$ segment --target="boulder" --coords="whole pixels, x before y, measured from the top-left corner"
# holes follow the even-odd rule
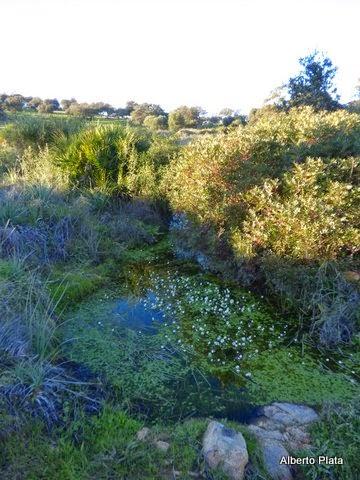
[[[281,443],[274,440],[262,439],[260,442],[262,448],[264,465],[268,473],[272,479],[281,480],[292,480],[293,476],[291,470],[288,465],[280,464],[282,457],[287,457],[290,455]]]
[[[261,414],[249,426],[249,431],[253,433],[257,439],[261,448],[263,455],[264,465],[271,478],[275,480],[290,480],[293,478],[291,468],[284,464],[280,464],[281,458],[289,456],[287,449],[288,447],[293,451],[308,448],[310,445],[310,436],[306,428],[313,422],[318,420],[319,416],[312,408],[302,405],[276,402],[270,405],[264,406],[261,410]]]
[[[276,402],[268,406],[263,407],[263,412],[264,416],[275,422],[283,424],[286,426],[299,425],[306,425],[315,421],[319,418],[318,414],[314,410],[308,406],[288,403],[283,402],[283,403]]]
[[[248,454],[245,440],[242,434],[232,429],[226,427],[222,424],[215,421],[211,421],[208,426],[203,439],[203,454],[207,465],[211,468],[219,468],[232,480],[242,480],[244,475],[244,469],[248,462]]]

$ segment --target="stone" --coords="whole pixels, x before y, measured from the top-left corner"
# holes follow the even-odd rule
[[[291,470],[288,465],[284,464],[280,464],[282,457],[287,457],[290,455],[282,444],[276,441],[272,440],[262,440],[260,441],[262,448],[264,465],[271,478],[275,480],[292,480],[293,476]]]
[[[158,440],[154,442],[154,445],[160,450],[164,452],[167,452],[170,447],[170,444],[167,442],[159,440]]]
[[[248,462],[248,454],[245,440],[241,433],[226,427],[222,424],[216,421],[211,421],[208,426],[203,438],[203,454],[207,465],[211,468],[219,468],[228,476],[230,480],[242,480],[244,475],[244,469]]]
[[[283,403],[276,402],[268,407],[264,407],[264,415],[276,421],[279,421],[288,425],[296,424],[303,425],[311,423],[318,420],[319,418],[318,414],[313,409],[308,406],[288,403],[283,402]]]
[[[262,451],[264,460],[264,465],[271,478],[275,480],[289,480],[293,478],[291,468],[285,464],[280,464],[281,457],[289,457],[287,450],[288,446],[293,451],[309,448],[310,444],[310,435],[306,430],[310,423],[318,420],[319,416],[313,409],[304,405],[294,404],[283,402],[276,402],[261,408],[261,414],[248,427],[249,431],[254,434],[258,441]]]
[[[291,447],[291,450],[299,450],[310,446],[310,434],[303,429],[298,427],[288,427],[284,434],[284,439],[287,444]]]
[[[137,435],[137,440],[142,441],[143,441],[148,437],[150,433],[150,429],[146,427],[143,427],[142,429],[137,432],[136,437]]]
[[[278,430],[267,430],[263,428],[259,427],[255,425],[250,425],[248,428],[256,437],[265,439],[274,440],[281,442],[286,440],[286,436]]]

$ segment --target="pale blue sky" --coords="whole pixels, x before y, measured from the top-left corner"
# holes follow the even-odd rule
[[[73,96],[80,101],[106,101],[120,107],[129,99],[159,103],[168,110],[183,104],[201,106],[213,114],[226,105],[246,113],[251,107],[260,105],[272,89],[280,85],[298,70],[297,59],[316,48],[325,51],[338,67],[337,85],[343,101],[351,100],[360,72],[360,37],[359,32],[360,0],[0,0],[1,27],[0,31],[1,55],[0,92],[47,97],[68,98]]]

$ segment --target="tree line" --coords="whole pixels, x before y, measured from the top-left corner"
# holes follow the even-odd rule
[[[73,116],[90,117],[100,116],[108,118],[129,119],[135,124],[145,126],[153,130],[178,130],[184,128],[202,128],[220,126],[238,125],[246,123],[247,117],[230,108],[224,108],[217,115],[207,116],[205,111],[201,107],[195,106],[181,106],[168,113],[160,105],[151,103],[138,103],[134,101],[128,101],[124,107],[118,108],[104,102],[82,103],[73,98],[59,101],[55,98],[51,99],[42,99],[38,97],[27,97],[20,94],[9,94],[0,94],[0,112],[21,112],[30,111],[42,113],[51,113],[60,111]],[[360,112],[360,79],[356,91],[355,99],[344,106],[340,102],[334,82],[337,69],[329,58],[315,51],[309,55],[299,59],[301,69],[298,75],[290,78],[288,82],[274,90],[261,109],[272,107],[281,110],[288,110],[293,107],[312,106],[316,111],[323,110],[331,111],[343,108],[356,112]],[[254,109],[249,113],[249,118],[257,115],[259,109]]]

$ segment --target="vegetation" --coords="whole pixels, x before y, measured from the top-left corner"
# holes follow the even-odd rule
[[[118,110],[106,103],[80,104],[74,99],[61,101],[62,114],[56,100],[2,94],[0,105],[0,448],[0,477],[25,479],[172,478],[176,470],[179,478],[224,478],[220,472],[207,471],[201,456],[201,440],[209,416],[222,419],[245,434],[251,458],[246,480],[266,479],[257,444],[243,424],[259,405],[277,401],[307,403],[322,412],[322,420],[312,429],[312,454],[344,456],[346,465],[302,470],[304,478],[354,480],[358,460],[359,330],[359,197],[360,117],[355,107],[340,108],[332,84],[335,71],[329,60],[313,55],[300,61],[305,70],[288,82],[288,98],[257,110],[246,119],[226,108],[217,116],[207,118],[200,108],[183,106],[167,114],[159,105],[133,102]],[[145,425],[152,428],[148,442],[141,442],[135,434]],[[153,446],[158,439],[171,444],[166,453]]]
[[[306,57],[300,59],[300,64],[304,70],[297,76],[290,79],[288,85],[288,91],[290,99],[288,104],[291,108],[306,105],[311,106],[317,110],[334,110],[339,108],[339,97],[336,93],[336,89],[333,85],[333,81],[337,70],[333,65],[331,60],[327,57],[321,56],[316,51]]]

